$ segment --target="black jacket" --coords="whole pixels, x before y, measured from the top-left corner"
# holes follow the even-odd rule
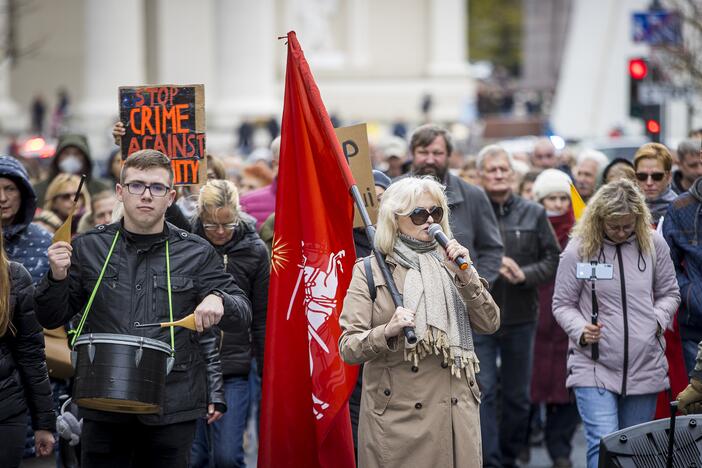
[[[56,328],[82,312],[95,285],[115,235],[120,234],[89,313],[83,333],[112,333],[150,337],[170,344],[169,328],[135,328],[133,324],[169,321],[165,249],[167,240],[169,245],[173,315],[174,321],[190,314],[203,299],[215,289],[224,293],[224,316],[219,324],[223,330],[233,332],[249,327],[251,319],[250,302],[223,269],[222,260],[206,240],[166,223],[162,237],[146,250],[138,250],[131,235],[123,229],[121,223],[102,225],[73,239],[72,262],[67,280],[53,281],[50,271],[40,282],[34,295],[37,317],[45,328]],[[175,366],[166,379],[166,396],[162,415],[138,416],[144,424],[160,425],[192,420],[204,414],[206,403],[224,403],[221,368],[217,349],[218,333],[214,329],[201,334],[175,326]],[[84,414],[90,419],[116,421],[121,415],[86,410]]]
[[[516,195],[512,195],[505,203],[500,205],[491,202],[496,216],[505,250],[505,255],[515,260],[525,274],[525,282],[513,285],[500,275],[491,290],[494,299],[501,311],[501,324],[508,325],[536,321],[538,314],[538,286],[553,279],[558,265],[560,248],[544,208],[540,205],[526,200]]]
[[[220,353],[224,376],[248,376],[252,357],[252,351],[257,360],[259,376],[263,373],[265,333],[270,271],[270,262],[266,246],[255,231],[255,220],[250,223],[242,221],[238,225],[231,240],[223,246],[215,246],[216,251],[221,255],[227,272],[231,274],[237,285],[250,300],[252,311],[251,328],[230,332],[225,332]],[[196,220],[194,224],[196,234],[204,237],[201,221]]]
[[[55,416],[51,391],[45,359],[43,334],[34,314],[32,301],[33,289],[31,277],[24,267],[17,263],[10,261],[10,274],[11,286],[10,297],[11,325],[0,339],[0,423],[29,410],[34,430],[55,430]]]

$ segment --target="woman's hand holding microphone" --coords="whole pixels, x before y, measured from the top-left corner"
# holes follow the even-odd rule
[[[472,263],[468,249],[460,244],[456,239],[450,239],[447,244],[445,252],[446,254],[445,264],[449,270],[456,274],[459,279],[464,283],[468,283],[470,280],[473,273]],[[463,270],[457,265],[455,261],[457,257],[462,257],[468,265],[467,269]]]

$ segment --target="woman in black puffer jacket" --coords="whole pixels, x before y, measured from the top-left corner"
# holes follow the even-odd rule
[[[252,308],[252,324],[250,329],[243,329],[236,333],[224,333],[220,353],[228,411],[221,420],[214,423],[211,431],[207,431],[205,420],[199,421],[192,454],[191,466],[195,468],[208,466],[207,433],[211,434],[214,459],[214,466],[244,467],[243,434],[246,426],[249,404],[254,396],[250,394],[248,378],[253,356],[257,359],[259,376],[262,372],[270,264],[267,248],[255,231],[255,220],[248,221],[245,214],[240,212],[237,189],[231,182],[223,180],[211,180],[201,189],[198,201],[198,218],[193,221],[194,232],[209,241],[222,257],[225,268],[233,277],[238,287],[242,289],[250,301]]]
[[[45,358],[42,328],[36,320],[33,309],[33,286],[31,276],[22,265],[8,260],[3,247],[2,236],[0,231],[0,467],[15,467],[20,465],[24,449],[26,432],[26,414],[29,409],[35,434],[36,451],[38,456],[45,456],[52,452],[54,443],[55,415]]]

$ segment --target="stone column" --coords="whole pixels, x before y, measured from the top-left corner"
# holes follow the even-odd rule
[[[19,131],[24,129],[24,119],[20,118],[20,110],[18,106],[11,97],[10,87],[11,79],[10,68],[11,64],[9,58],[4,58],[0,63],[0,121],[3,131]],[[4,24],[5,28],[9,28],[9,22],[14,19],[9,17],[9,13],[8,0],[0,0],[0,21]]]
[[[213,71],[215,39],[215,13],[213,0],[200,0],[196,3],[189,0],[157,0],[153,19],[155,23],[153,57],[153,76],[149,76],[155,83],[178,84],[204,84],[207,108],[214,103],[215,87]]]
[[[101,157],[109,150],[111,141],[110,130],[112,125],[118,117],[118,86],[144,84],[145,74],[144,13],[144,0],[121,0],[117,2],[107,2],[100,0],[85,0],[85,93],[78,107],[78,113],[84,128],[90,139],[93,153]]]
[[[467,2],[463,0],[430,0],[430,46],[428,50],[428,71],[431,76],[465,76],[468,72],[466,47],[467,43],[467,19],[466,14]]]
[[[288,31],[275,31],[275,17],[274,0],[215,0],[215,17],[214,28],[216,32],[215,47],[215,91],[217,99],[209,113],[212,117],[207,126],[233,128],[242,117],[248,117],[274,115],[278,118],[282,112],[282,101],[276,98],[282,95],[282,89],[279,94],[275,88],[276,68],[276,59],[285,48],[284,43],[276,38]]]
[[[370,63],[371,55],[370,32],[371,6],[369,0],[353,0],[348,4],[349,12],[349,19],[347,22],[347,38],[349,46],[349,62],[350,66],[358,69],[367,67]]]
[[[19,132],[25,128],[25,119],[21,118],[23,115],[18,106],[11,97],[10,92],[10,63],[9,59],[4,59],[0,64],[0,125],[3,131],[10,131]]]

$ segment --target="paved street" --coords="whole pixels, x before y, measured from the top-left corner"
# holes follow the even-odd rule
[[[584,434],[581,427],[577,432],[574,439],[574,449],[572,459],[574,463],[574,468],[585,468],[585,454],[586,448]],[[531,468],[551,468],[551,462],[544,447],[533,447],[531,454],[532,459],[529,464],[524,466]],[[48,458],[23,460],[22,468],[53,468],[55,465],[52,458]],[[247,467],[252,468],[256,466],[256,456],[252,453],[247,453],[246,459]]]
[[[573,444],[573,452],[571,458],[574,468],[586,468],[586,443],[582,425],[578,429],[574,437]],[[529,464],[524,466],[531,468],[550,468],[552,464],[545,447],[542,446],[538,447],[533,447],[531,453],[531,459]]]

